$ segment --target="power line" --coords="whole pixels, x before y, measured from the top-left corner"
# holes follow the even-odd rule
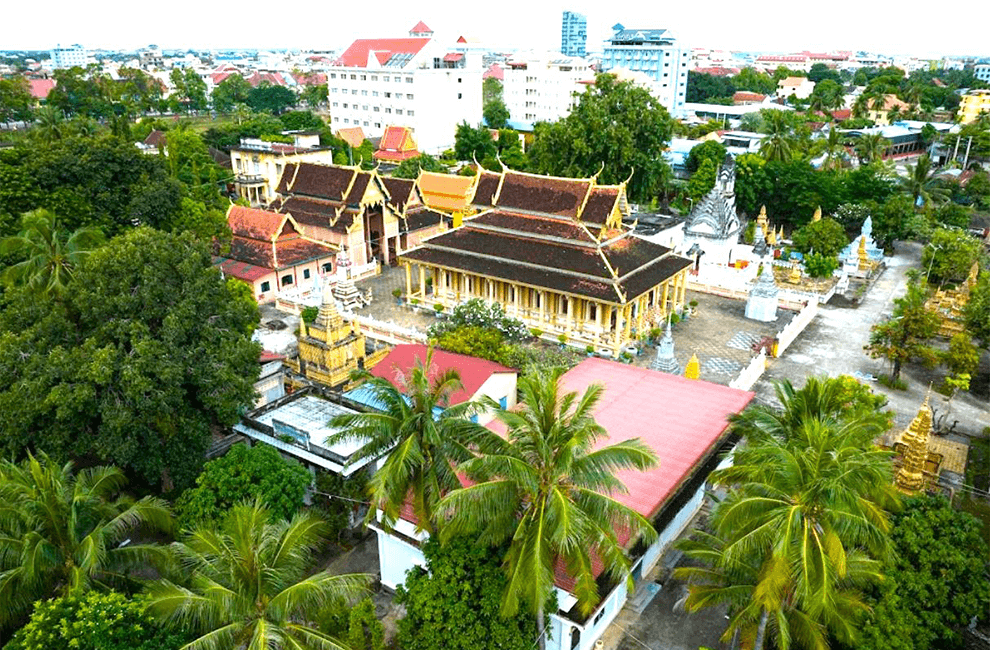
[[[371,506],[371,502],[363,501],[344,496],[327,493],[313,490],[312,493],[315,494],[325,496],[332,499],[336,499],[353,502],[359,504]]]

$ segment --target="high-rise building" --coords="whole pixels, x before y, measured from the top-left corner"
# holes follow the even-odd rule
[[[585,90],[584,82],[594,79],[594,71],[590,69],[586,59],[543,52],[525,52],[515,54],[506,61],[503,77],[503,99],[513,121],[531,125],[539,121],[555,121],[569,114],[578,99],[577,95]]]
[[[561,40],[561,52],[565,55],[569,56],[582,57],[586,57],[587,29],[587,20],[585,15],[569,11],[564,11],[562,19]]]
[[[671,113],[679,113],[685,101],[690,51],[678,44],[676,38],[666,29],[628,29],[617,23],[612,38],[605,43],[601,66],[604,73],[618,68],[645,74],[654,83],[653,94]]]
[[[59,44],[51,50],[52,69],[62,69],[74,67],[84,67],[88,65],[89,61],[89,54],[87,50],[80,45],[77,44],[64,47]]]

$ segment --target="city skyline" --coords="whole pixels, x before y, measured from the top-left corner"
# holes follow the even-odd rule
[[[338,6],[331,12],[312,2],[295,3],[292,15],[276,28],[252,28],[245,18],[266,16],[271,4],[250,0],[239,4],[236,16],[223,6],[175,0],[165,14],[150,17],[135,12],[132,4],[117,0],[104,0],[93,5],[58,1],[43,23],[37,20],[35,8],[20,3],[7,8],[8,24],[39,25],[38,29],[21,29],[5,35],[3,49],[38,50],[76,43],[90,49],[133,50],[154,43],[166,49],[340,49],[356,38],[401,36],[420,19],[441,35],[453,38],[461,35],[495,48],[559,50],[562,11],[571,10],[588,16],[588,50],[597,52],[617,21],[628,27],[669,29],[684,46],[759,52],[827,51],[848,50],[923,57],[988,55],[978,49],[987,47],[980,33],[982,21],[953,21],[952,30],[919,32],[917,15],[877,3],[866,5],[848,0],[837,0],[818,16],[789,19],[795,10],[783,0],[766,0],[758,12],[730,11],[739,6],[723,2],[706,8],[704,20],[699,20],[695,6],[667,6],[662,13],[625,0],[610,4],[607,12],[588,0],[539,4],[507,0],[489,15],[481,15],[474,4],[455,6],[432,1],[414,6],[394,0],[379,0],[372,16],[360,5]],[[976,0],[964,1],[958,11],[976,10]],[[265,18],[265,25],[272,25],[279,16]],[[803,28],[813,19],[814,30]]]

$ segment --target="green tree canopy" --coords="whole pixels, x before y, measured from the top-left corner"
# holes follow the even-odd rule
[[[181,104],[188,110],[203,110],[207,108],[206,83],[193,68],[173,68],[170,74],[170,80],[174,89],[170,101],[177,106]]]
[[[932,234],[922,256],[922,267],[931,270],[928,274],[929,282],[936,284],[955,284],[965,279],[980,255],[980,242],[963,230],[951,228],[936,228]]]
[[[129,598],[117,592],[104,593],[90,592],[84,595],[74,595],[36,602],[29,622],[4,646],[4,650],[64,650],[69,647],[75,650],[177,650],[187,642],[182,634],[162,628],[145,611],[144,600]]]
[[[30,86],[26,78],[18,76],[11,78],[0,78],[0,122],[21,121],[31,120],[34,100],[30,90]]]
[[[719,167],[709,158],[704,158],[701,162],[698,168],[692,175],[688,183],[688,192],[692,199],[699,201],[714,187],[717,180],[718,172]]]
[[[630,82],[618,82],[613,75],[601,74],[596,77],[596,83],[583,94],[568,116],[554,123],[538,123],[535,128],[535,139],[529,150],[530,166],[538,173],[570,177],[589,177],[599,172],[598,182],[617,185],[632,175],[627,191],[632,201],[646,202],[655,197],[670,177],[670,169],[661,154],[672,134],[672,120],[664,107],[644,89],[637,87]]]
[[[308,470],[297,462],[285,459],[274,447],[264,444],[249,447],[243,444],[236,444],[222,457],[206,463],[196,482],[196,487],[185,490],[175,504],[180,524],[186,527],[219,521],[228,510],[240,501],[258,499],[267,507],[273,517],[291,518],[303,504],[304,495],[312,479]]]
[[[710,103],[716,100],[731,99],[736,90],[734,80],[730,78],[692,71],[688,71],[688,76],[685,101],[692,102]]]
[[[830,80],[837,84],[841,84],[841,77],[838,72],[829,68],[825,63],[816,63],[811,66],[807,75],[808,79],[818,84],[824,80]]]
[[[259,315],[251,297],[235,293],[212,265],[208,248],[188,235],[175,235],[139,228],[92,253],[77,271],[63,309],[20,292],[9,292],[0,315],[0,409],[9,416],[0,419],[0,436],[5,454],[21,454],[27,449],[44,449],[59,456],[88,457],[113,462],[164,490],[191,485],[200,470],[212,427],[232,425],[244,409],[253,404],[259,347],[249,339]]]
[[[248,93],[247,104],[255,111],[265,111],[275,115],[279,115],[288,108],[296,106],[297,98],[293,91],[283,86],[272,85],[266,82],[262,82]]]
[[[424,153],[418,156],[401,162],[392,173],[392,176],[399,178],[411,179],[415,179],[419,177],[421,171],[436,172],[445,172],[446,168],[433,156]]]
[[[806,253],[813,250],[817,253],[830,257],[836,256],[849,242],[842,225],[830,218],[826,217],[819,220],[810,222],[795,232],[792,237],[795,247],[802,252]]]
[[[219,527],[202,527],[188,532],[180,542],[174,542],[171,549],[185,568],[188,587],[160,579],[148,588],[149,611],[167,625],[178,626],[197,638],[187,647],[207,650],[236,649],[291,650],[301,648],[345,650],[342,643],[313,626],[323,608],[337,604],[342,607],[346,601],[362,594],[370,576],[359,574],[334,575],[326,571],[313,572],[316,553],[325,542],[326,524],[311,514],[297,514],[290,522],[274,517],[258,502],[253,505],[238,505],[229,511]]]
[[[252,88],[250,84],[239,74],[231,74],[218,84],[217,84],[212,92],[211,97],[214,109],[221,112],[226,112],[231,110],[238,104],[247,104],[248,96]]]
[[[0,632],[28,614],[35,600],[70,594],[76,595],[97,587],[126,582],[127,568],[161,554],[159,548],[143,544],[123,544],[139,527],[168,532],[171,527],[171,517],[166,504],[160,499],[148,496],[136,501],[121,493],[127,481],[122,472],[115,467],[96,467],[74,471],[71,463],[61,466],[43,453],[17,464],[10,461],[0,461],[0,604]]]
[[[45,103],[70,116],[80,115],[98,119],[109,118],[113,113],[112,99],[110,95],[109,87],[113,82],[107,77],[96,71],[95,66],[88,69],[76,66],[71,68],[57,70],[52,74],[56,84],[49,93]]]
[[[465,161],[493,159],[497,150],[489,129],[483,126],[472,127],[466,122],[462,122],[457,128],[455,134],[455,154],[458,160]]]
[[[406,616],[399,621],[398,642],[404,650],[434,650],[438,648],[453,650],[476,650],[482,648],[497,648],[505,650],[532,650],[537,633],[535,620],[523,612],[506,618],[501,612],[502,597],[507,586],[507,578],[501,568],[502,549],[489,548],[464,537],[456,537],[441,545],[438,540],[432,539],[422,546],[427,566],[411,571],[404,585],[397,587],[396,601],[405,608]]]
[[[721,167],[725,159],[727,152],[726,147],[716,140],[708,140],[692,147],[685,161],[685,166],[688,171],[693,173],[698,170],[701,164],[704,160],[710,160],[713,164],[716,170]]]
[[[979,523],[969,514],[956,510],[942,497],[919,496],[905,501],[903,511],[893,518],[891,537],[894,553],[884,567],[886,578],[872,594],[871,610],[864,612],[859,623],[863,638],[855,647],[865,650],[923,650],[960,647],[960,631],[974,616],[985,615],[990,604],[990,582],[986,580],[987,542],[982,536]]]
[[[984,269],[980,275],[976,286],[971,292],[970,298],[965,311],[966,325],[973,337],[980,341],[984,348],[990,348],[990,272]]]

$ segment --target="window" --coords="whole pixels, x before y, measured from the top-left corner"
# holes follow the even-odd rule
[[[408,116],[414,116],[414,111],[412,110],[408,110],[407,113]]]
[[[356,80],[356,76],[355,74],[351,74],[350,77],[351,80]]]
[[[363,96],[367,96],[368,95],[368,91],[366,90],[362,90],[361,93]]]
[[[292,285],[293,283],[293,277],[290,273],[281,277],[281,284],[284,286]]]
[[[385,98],[390,98],[392,97],[392,93],[390,92],[385,92],[384,95]]]
[[[372,96],[374,97],[378,97],[379,95],[378,91],[372,91]]]
[[[372,75],[371,78],[372,81],[378,81],[378,76],[376,75]]]
[[[336,73],[331,73],[330,76],[331,79],[336,79],[337,77]]]
[[[262,293],[266,293],[270,291],[270,282],[268,281],[264,281],[261,285],[260,289]]]
[[[367,76],[363,74],[361,75],[360,76],[360,80],[365,81],[367,80]]]
[[[349,118],[344,118],[343,121],[345,124],[349,124]]]
[[[405,78],[406,83],[413,83],[413,79],[411,76]]]
[[[331,88],[330,91],[332,93],[337,93],[338,91],[339,90],[335,87],[333,88]]]
[[[462,93],[458,93],[457,97],[458,99],[462,99]]]
[[[462,82],[462,78],[458,78],[457,80],[459,84],[460,83]]]
[[[375,112],[379,112],[380,111],[380,107],[376,105],[376,106],[373,107],[373,111]]]
[[[364,121],[363,124],[363,126],[369,126],[369,122],[368,121]]]
[[[504,396],[499,399],[499,404],[501,409],[506,409],[507,407],[507,398],[508,397]]]
[[[396,111],[395,111],[397,115],[402,115],[403,113],[403,109],[396,109]]]
[[[348,103],[343,103],[343,108],[346,109],[348,108]]]
[[[352,89],[351,92],[352,95],[357,95],[358,93],[357,89]]]
[[[595,617],[594,621],[593,626],[597,626],[600,621],[601,621],[605,614],[605,609],[607,609],[603,606],[601,610],[599,612]]]
[[[332,105],[334,107],[338,107],[339,102],[333,102]]]
[[[381,128],[381,123],[377,122],[374,124],[375,128]]]
[[[389,114],[392,113],[392,109],[390,107],[386,107],[385,109],[385,113]]]
[[[407,94],[406,97],[408,100],[412,100],[414,99],[414,95],[412,94]]]
[[[333,268],[333,263],[331,262],[327,262],[322,265],[322,269],[324,273],[328,273],[332,272]]]
[[[388,82],[390,81],[390,77],[387,75],[383,76],[383,82]]]
[[[310,270],[308,269],[304,269],[303,274],[303,278],[305,279],[309,279],[310,277]]]

